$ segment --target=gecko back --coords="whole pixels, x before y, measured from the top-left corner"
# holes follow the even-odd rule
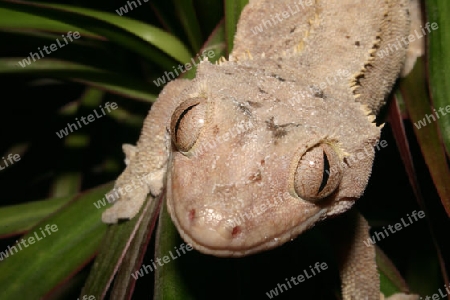
[[[243,9],[235,39],[235,46],[229,60],[240,61],[253,57],[252,65],[263,56],[277,62],[277,68],[289,69],[294,72],[298,72],[301,78],[307,78],[312,82],[324,82],[326,77],[332,77],[334,71],[339,70],[350,75],[337,79],[343,81],[333,85],[333,89],[343,88],[337,94],[342,93],[343,99],[350,91],[359,102],[366,104],[373,114],[376,114],[384,103],[385,96],[390,91],[404,64],[407,44],[398,37],[406,37],[410,31],[409,10],[409,0],[376,0],[372,1],[350,0],[317,0],[303,1],[281,0],[274,1],[264,0],[253,0]],[[379,50],[389,50],[389,55],[380,55]],[[262,69],[266,64],[263,58],[259,63]]]

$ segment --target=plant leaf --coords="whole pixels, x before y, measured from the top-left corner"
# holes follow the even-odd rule
[[[433,24],[439,27],[428,34],[429,48],[428,56],[429,76],[429,86],[432,102],[437,115],[441,117],[437,120],[440,129],[441,135],[446,151],[448,157],[450,157],[450,116],[447,115],[450,113],[450,99],[448,95],[450,94],[450,58],[448,54],[450,51],[450,33],[448,29],[450,26],[450,21],[447,14],[450,9],[450,2],[445,0],[432,0],[426,1],[427,11],[427,16],[432,28]],[[449,206],[446,206],[447,212],[450,217],[450,211]],[[449,180],[446,185],[449,186]]]
[[[432,122],[422,127],[418,122],[422,120],[424,116],[432,114],[429,103],[425,100],[420,99],[428,99],[426,92],[426,88],[424,84],[424,73],[425,75],[424,65],[422,60],[418,60],[415,67],[410,75],[401,81],[401,89],[404,101],[412,123],[414,124],[414,131],[419,143],[423,155],[430,172],[432,178],[440,197],[443,205],[450,217],[450,171],[447,162],[442,144],[438,135],[438,131],[436,122]]]
[[[53,213],[69,202],[74,196],[63,197],[53,198],[21,204],[8,206],[4,206],[0,207],[0,236],[4,237],[22,233],[28,231],[44,218]]]
[[[53,289],[91,259],[99,246],[107,227],[100,219],[101,211],[95,208],[93,203],[104,197],[105,193],[110,190],[112,185],[108,184],[87,191],[79,195],[55,214],[43,220],[27,233],[21,240],[29,241],[28,247],[22,246],[22,250],[16,245],[18,252],[13,254],[9,253],[9,257],[4,258],[0,266],[0,289],[2,293],[2,299],[38,299],[49,293]],[[56,231],[51,231],[44,236],[41,229],[52,225],[56,226]],[[13,248],[4,250],[13,251]],[[34,239],[33,244],[30,239]]]
[[[161,56],[153,46],[180,62],[184,62],[189,61],[191,55],[185,46],[175,37],[158,28],[136,20],[112,14],[79,7],[75,7],[66,5],[48,4],[41,4],[18,1],[11,2],[7,1],[0,2],[0,6],[11,11],[17,11],[29,13],[61,21],[74,26],[88,30],[105,37],[121,46],[139,54],[150,61],[154,61],[164,67],[169,68],[173,65],[172,61]]]
[[[0,74],[11,74],[34,75],[42,77],[46,76],[51,77],[65,79],[69,79],[80,82],[100,88],[110,92],[117,93],[135,99],[151,102],[155,100],[156,96],[150,93],[149,85],[141,82],[99,69],[75,63],[50,59],[37,60],[24,68],[20,67],[17,63],[21,58],[0,58]]]
[[[232,51],[234,43],[234,38],[236,31],[237,27],[237,23],[239,19],[242,10],[248,2],[248,0],[224,0],[225,8],[225,27],[226,37],[227,49],[228,55]]]

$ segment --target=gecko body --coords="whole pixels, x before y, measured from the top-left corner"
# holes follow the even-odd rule
[[[252,0],[243,11],[238,26],[234,49],[228,60],[215,65],[206,61],[200,62],[195,80],[176,80],[165,87],[146,119],[137,145],[124,147],[127,158],[127,167],[116,182],[116,187],[124,186],[135,178],[147,176],[149,182],[134,190],[133,194],[124,196],[103,214],[103,220],[110,224],[136,215],[148,194],[158,196],[166,186],[168,211],[182,238],[201,252],[218,256],[244,256],[276,247],[292,239],[321,220],[347,212],[363,193],[368,181],[381,128],[374,123],[375,117],[405,64],[406,47],[399,47],[387,57],[380,58],[376,53],[410,34],[409,0],[382,0],[372,1],[350,0],[317,0],[301,6],[296,14],[283,12],[298,1],[286,0],[280,1]],[[373,247],[368,250],[356,246],[354,255],[372,267],[362,275],[373,282],[373,288],[362,287],[363,280],[350,277],[356,266],[350,261],[342,274],[344,299],[363,297],[378,298],[379,292]],[[368,225],[362,219],[356,223],[362,236],[367,235]],[[254,29],[271,19],[272,23],[259,32]],[[283,16],[282,22],[275,23],[273,14]],[[348,159],[357,157],[356,162]]]

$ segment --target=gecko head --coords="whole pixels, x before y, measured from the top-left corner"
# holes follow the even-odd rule
[[[348,210],[364,191],[370,174],[374,155],[373,147],[379,137],[380,129],[369,120],[361,105],[353,101],[339,101],[308,96],[292,101],[293,91],[299,89],[298,84],[283,83],[283,92],[277,92],[277,79],[268,79],[264,83],[267,90],[258,89],[258,82],[242,78],[239,84],[222,74],[198,78],[191,83],[195,86],[179,96],[184,100],[173,112],[169,129],[172,143],[172,152],[167,175],[167,201],[169,213],[183,239],[201,252],[218,256],[242,256],[276,247],[292,239],[321,220]]]

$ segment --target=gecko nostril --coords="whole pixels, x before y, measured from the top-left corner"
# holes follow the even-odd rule
[[[239,226],[235,226],[232,230],[232,231],[231,233],[233,237],[241,233],[241,227]]]
[[[195,209],[191,209],[189,212],[189,213],[188,217],[190,221],[194,221],[192,220],[194,219],[196,214],[196,210]]]

